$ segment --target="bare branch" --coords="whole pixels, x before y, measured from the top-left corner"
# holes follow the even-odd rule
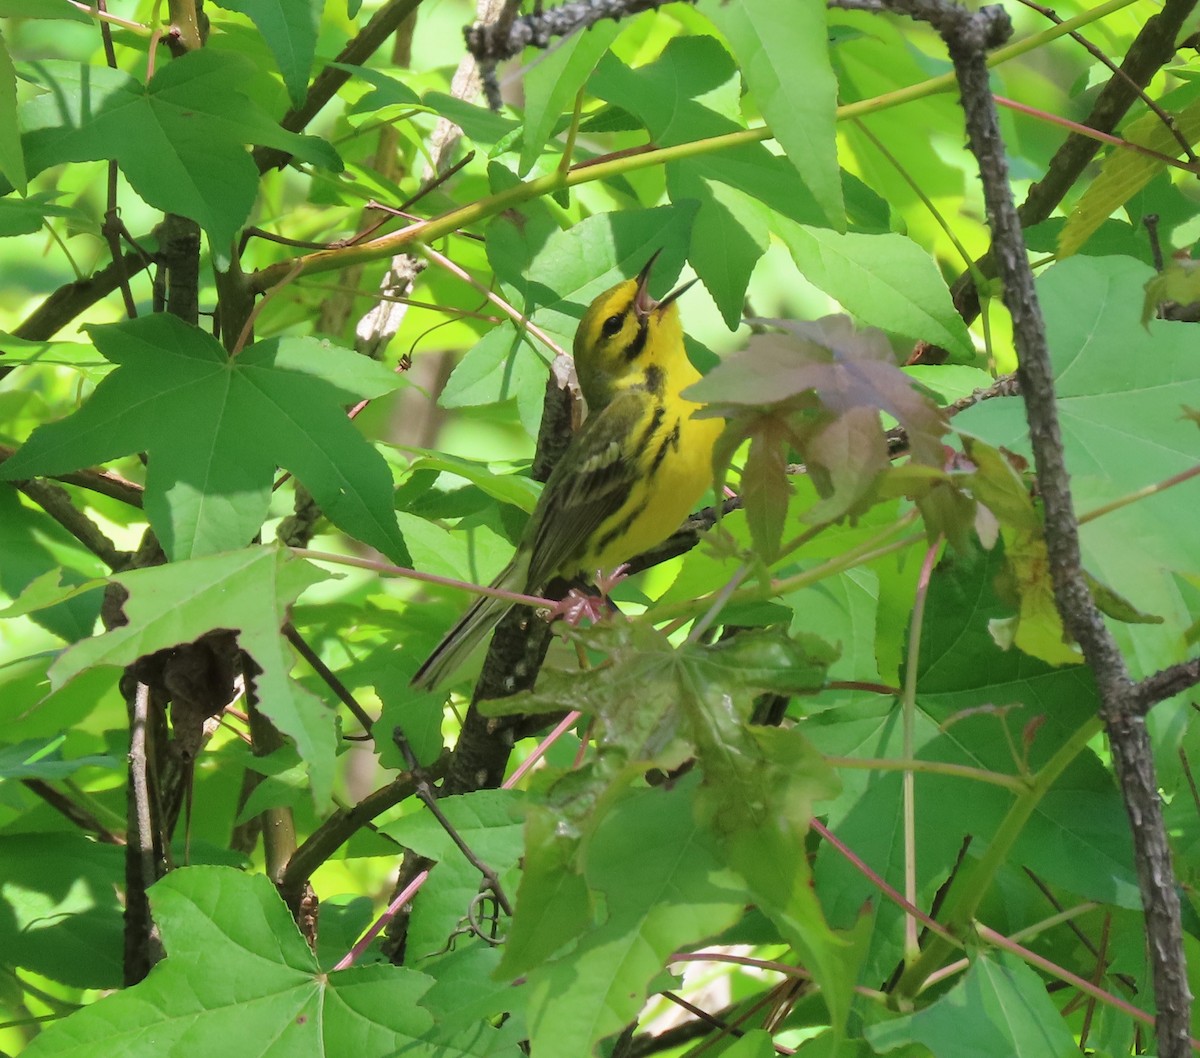
[[[1159,671],[1137,683],[1132,691],[1132,708],[1137,712],[1144,715],[1158,703],[1183,692],[1200,683],[1200,658],[1194,658]]]
[[[499,22],[493,24],[477,23],[465,29],[467,48],[481,64],[496,63],[516,56],[527,46],[545,49],[553,39],[585,29],[604,19],[618,20],[626,16],[656,9],[669,0],[575,0],[549,10],[539,11],[513,19],[510,25]]]
[[[1190,1053],[1190,996],[1183,949],[1181,916],[1149,739],[1126,663],[1093,600],[1083,574],[1078,535],[1057,412],[1052,364],[1021,225],[1009,185],[1007,163],[986,62],[986,49],[1001,44],[1012,30],[1006,11],[994,5],[973,13],[943,0],[891,0],[890,8],[930,22],[944,39],[959,82],[969,145],[978,162],[993,245],[991,256],[1003,285],[1005,305],[1011,315],[1019,365],[1017,373],[1027,413],[1040,493],[1045,505],[1045,536],[1057,606],[1067,629],[1079,643],[1096,682],[1116,773],[1130,818],[1157,1003],[1156,1035],[1161,1058],[1183,1058]]]

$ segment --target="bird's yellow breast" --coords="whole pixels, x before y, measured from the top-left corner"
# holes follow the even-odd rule
[[[609,572],[623,562],[661,543],[682,524],[712,483],[712,450],[724,427],[723,419],[691,417],[699,406],[676,397],[662,404],[654,402],[636,449],[640,469],[638,486],[630,491],[625,503],[606,520],[590,540],[582,571],[592,576],[598,571]]]

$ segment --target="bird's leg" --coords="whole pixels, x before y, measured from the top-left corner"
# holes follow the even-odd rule
[[[598,593],[589,592],[585,587],[573,586],[548,614],[548,620],[562,619],[573,627],[586,618],[594,625],[610,613],[618,611],[609,595],[613,588],[627,577],[627,564],[622,564],[607,574],[601,570],[597,571],[593,582]]]

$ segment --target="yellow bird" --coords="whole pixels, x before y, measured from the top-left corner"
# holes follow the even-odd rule
[[[553,578],[576,579],[607,571],[662,542],[677,529],[712,482],[712,452],[725,423],[719,418],[695,418],[700,406],[681,397],[681,391],[701,378],[686,355],[677,299],[692,283],[684,284],[657,302],[648,293],[648,280],[657,252],[634,279],[623,281],[597,297],[584,314],[574,339],[574,361],[590,415],[553,469],[522,536],[515,557],[491,586],[525,594],[538,594]],[[432,689],[455,671],[513,603],[496,597],[480,596],[416,672],[412,685]]]

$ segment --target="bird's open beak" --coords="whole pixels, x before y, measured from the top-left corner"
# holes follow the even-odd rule
[[[636,280],[637,285],[634,301],[635,311],[640,318],[645,319],[658,305],[649,294],[648,289],[649,278],[654,264],[661,253],[661,249],[655,251],[639,273]]]
[[[660,313],[696,283],[699,279],[693,279],[676,288],[657,303],[656,310]]]
[[[644,319],[652,312],[661,312],[691,287],[698,280],[694,279],[678,287],[660,301],[656,301],[649,295],[648,288],[649,278],[654,264],[661,253],[661,248],[654,253],[637,276],[637,284],[634,302],[635,310],[639,316]]]

